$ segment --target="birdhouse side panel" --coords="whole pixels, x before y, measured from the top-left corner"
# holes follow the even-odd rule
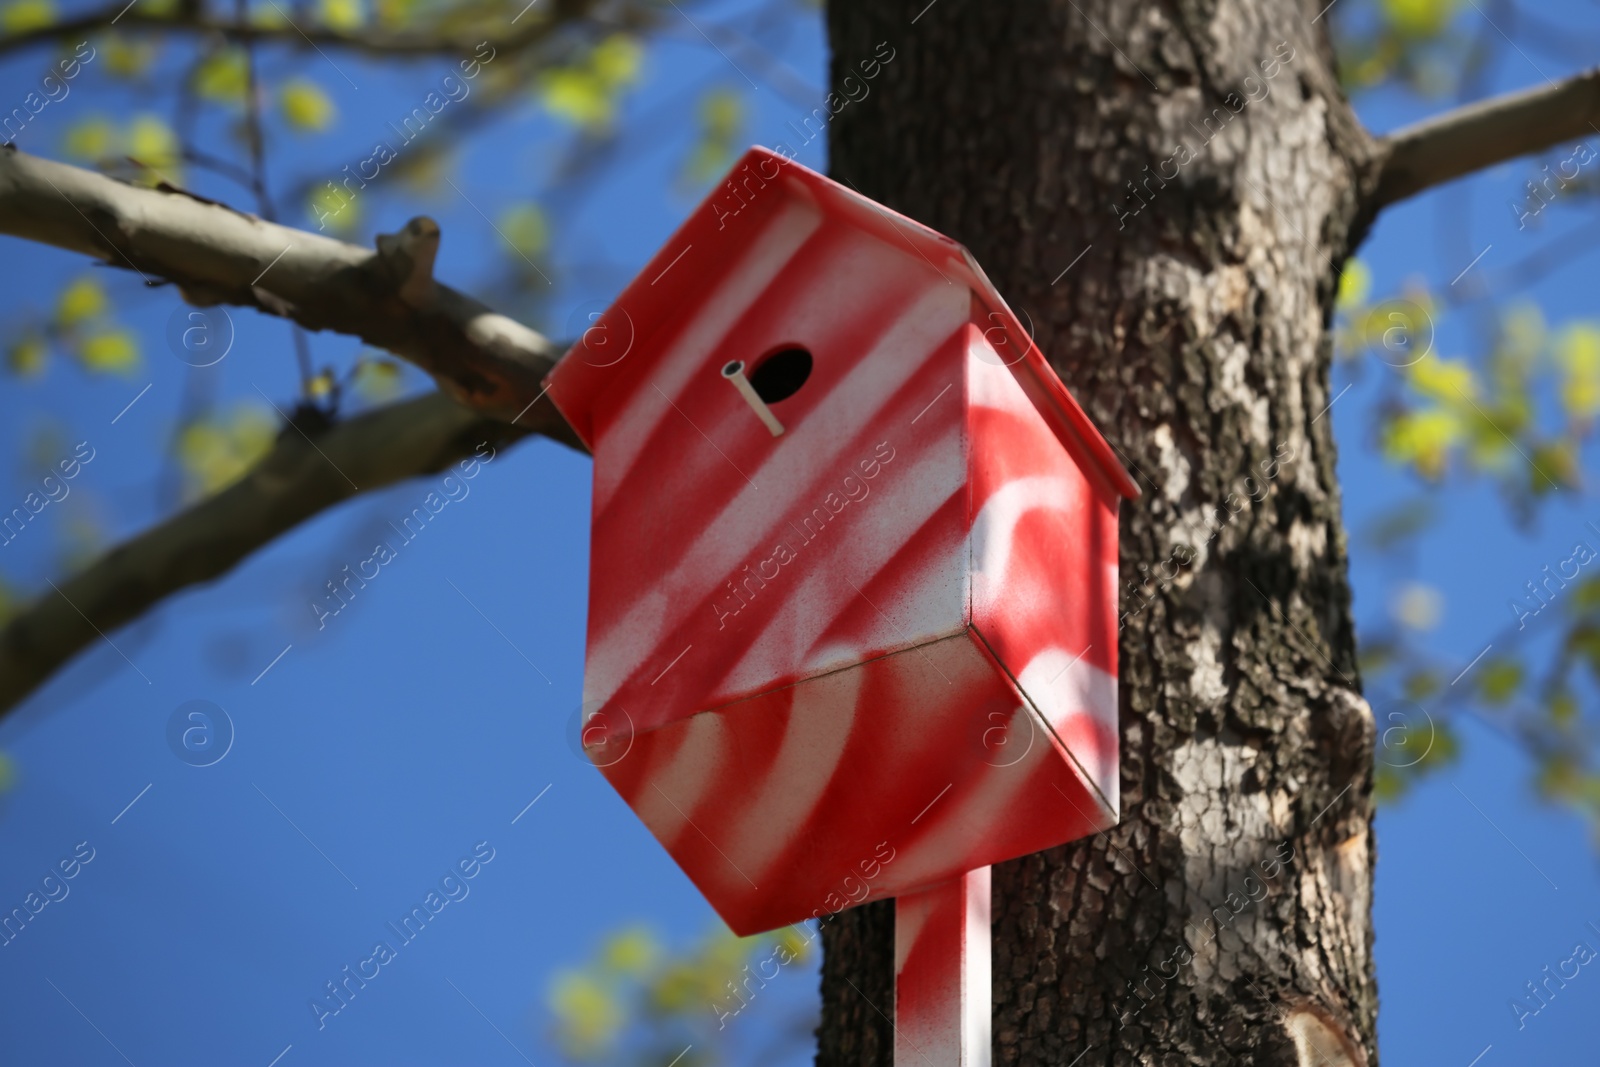
[[[973,625],[1114,813],[1117,809],[1119,788],[1117,713],[1117,501],[1107,486],[1066,449],[1018,376],[1033,373],[1023,362],[1006,365],[981,334],[971,338],[966,365],[971,456],[972,566]]]
[[[936,392],[924,384],[939,376],[959,383],[960,349],[952,344],[967,316],[967,297],[874,238],[838,227],[821,229],[793,256],[783,275],[717,339],[669,349],[661,364],[697,366],[698,373],[663,376],[683,383],[675,396],[650,381],[642,397],[603,398],[595,468],[617,489],[595,508],[586,700],[620,704],[641,732],[676,718],[954,631],[964,624],[967,596],[961,506],[965,475],[965,423],[955,402],[929,407]],[[775,438],[721,373],[725,364],[796,344],[812,353],[812,372],[795,394],[770,406],[785,430]],[[893,590],[900,611],[887,616],[854,589],[888,568],[898,574],[915,565],[904,581],[916,595]],[[637,453],[611,454],[609,429],[624,411],[655,425]],[[821,638],[842,620],[849,626],[850,648]]]

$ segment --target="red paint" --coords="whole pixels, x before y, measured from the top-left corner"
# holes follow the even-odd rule
[[[895,858],[863,885],[866,899],[899,895],[1111,826],[1117,818],[1116,641],[1117,500],[1136,492],[1109,449],[961,246],[765,149],[752,149],[731,174],[744,206],[733,216],[727,185],[698,209],[591,330],[589,338],[633,339],[628,349],[579,342],[548,378],[550,396],[596,455],[586,702],[632,730],[632,748],[602,771],[736,932],[744,935],[853,905],[837,888],[886,842]],[[763,355],[797,345],[813,355],[811,375],[793,395],[768,405],[784,431],[776,437],[721,370],[737,359],[755,380]]]

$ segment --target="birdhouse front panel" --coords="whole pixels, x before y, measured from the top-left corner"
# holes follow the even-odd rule
[[[597,765],[734,930],[743,935],[933,884],[958,873],[1088,834],[1116,821],[1115,642],[1116,497],[1131,487],[1105,445],[961,246],[773,154],[753,149],[735,169],[747,196],[703,205],[600,321],[611,350],[581,341],[549,377],[550,395],[595,453],[595,473],[585,745]]]
[[[727,280],[738,299],[726,299],[726,329],[709,337],[698,318],[682,322],[646,375],[607,393],[598,405],[592,558],[606,562],[592,574],[585,700],[626,708],[636,731],[962,629],[967,615],[964,419],[955,401],[917,417],[939,389],[927,389],[931,364],[951,366],[960,354],[947,344],[970,317],[970,296],[871,236],[846,227],[800,227],[781,215],[751,247],[752,259],[768,256],[772,245],[790,253],[785,275],[807,281],[754,289],[737,270]],[[811,371],[796,393],[771,405],[786,431],[775,438],[720,372],[735,360],[759,367],[763,357],[800,347],[811,355]],[[883,601],[876,610],[852,585],[875,580]],[[842,623],[849,646],[822,640]]]

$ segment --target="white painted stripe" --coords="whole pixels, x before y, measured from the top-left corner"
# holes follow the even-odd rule
[[[965,922],[960,970],[962,1067],[989,1067],[991,1062],[992,992],[991,955],[992,951],[991,868],[986,866],[963,875],[966,899]]]
[[[1024,515],[1037,510],[1047,510],[1069,515],[1080,515],[1092,503],[1083,482],[1042,474],[1012,480],[994,491],[982,505],[973,523],[971,535],[973,579],[974,614],[982,617],[991,605],[1002,602],[1008,595],[1026,595],[1026,589],[1011,589],[1012,582],[1032,576],[1012,573],[1010,566],[1017,526]]]
[[[937,804],[918,826],[926,832],[915,836],[895,859],[896,877],[908,885],[947,876],[951,856],[969,854],[974,846],[975,829],[1003,825],[1030,790],[1039,788],[1036,771],[1042,758],[1056,759],[1054,749],[1036,743],[1027,758],[1010,767],[983,768],[984,774],[974,790],[972,782],[963,783],[967,791],[953,798],[958,802]],[[985,659],[983,669],[991,669]]]
[[[730,757],[729,730],[721,714],[703,713],[691,717],[682,728],[688,732],[674,756],[660,758],[640,775],[634,795],[626,798],[640,819],[669,851],[677,846],[679,836],[690,829],[696,807],[722,779],[722,769]]]
[[[704,369],[704,360],[764,292],[822,223],[816,207],[793,201],[771,220],[729,273],[724,284],[705,300],[694,320],[667,351],[657,356],[647,372],[653,383],[670,397],[680,395],[693,375]],[[604,429],[604,464],[595,465],[594,514],[601,515],[621,479],[627,475],[663,417],[673,413],[652,390],[640,385],[614,421]]]
[[[1118,735],[1118,681],[1116,677],[1085,661],[1080,653],[1075,654],[1058,647],[1051,647],[1040,652],[1017,673],[1019,686],[1063,742],[1071,734],[1070,723],[1075,716],[1086,715],[1112,739]],[[1068,746],[1074,758],[1115,810],[1119,807],[1120,774],[1117,764],[1117,749],[1115,743],[1109,751],[1084,751],[1081,746]]]
[[[992,1002],[990,868],[983,867],[896,900],[895,1063],[931,1067],[989,1067],[991,1059]]]
[[[852,732],[866,671],[858,669],[840,673],[793,689],[793,705],[776,758],[766,770],[746,803],[742,797],[737,826],[727,847],[757,882],[782,874],[770,868],[801,835],[830,784]],[[849,657],[854,651],[845,647],[840,654]]]
[[[821,505],[824,494],[816,492],[822,473],[844,475],[863,457],[844,452],[871,418],[904,382],[906,352],[926,356],[967,323],[970,296],[940,285],[911,304],[868,354],[840,380],[808,419],[791,429],[784,447],[777,448],[752,477],[764,490],[744,485],[718,514],[707,519],[701,534],[675,567],[635,601],[624,618],[592,638],[585,676],[585,702],[606,702],[684,617],[686,610],[709,611],[699,602],[718,587],[707,588],[706,575],[734,576],[758,550],[763,556],[773,547],[762,540],[778,518],[803,506]],[[908,460],[898,471],[892,462],[875,481],[888,484],[916,469]],[[872,498],[849,508],[870,510]],[[607,451],[596,474],[613,461]],[[812,630],[808,641],[822,632]]]
[[[908,452],[886,466],[871,483],[871,495],[848,506],[812,541],[799,548],[797,558],[780,570],[776,592],[782,599],[764,628],[716,688],[721,692],[746,692],[796,670],[805,676],[859,663],[863,650],[846,651],[833,644],[819,648],[815,643],[852,603],[860,603],[859,595],[844,578],[862,584],[881,572],[903,553],[918,534],[927,535],[924,525],[965,479],[965,453],[961,447],[959,423],[950,422],[948,434],[912,461]],[[893,602],[879,604],[890,618],[881,631],[884,647],[891,650],[959,630],[965,623],[967,595],[965,545],[953,538],[948,555],[928,559],[926,567]]]

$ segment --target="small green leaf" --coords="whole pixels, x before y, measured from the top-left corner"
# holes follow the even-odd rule
[[[358,224],[361,214],[361,198],[353,195],[341,186],[329,183],[311,193],[308,204],[310,217],[319,231],[348,232]]]
[[[393,360],[364,358],[358,362],[353,379],[353,387],[358,394],[370,403],[380,403],[391,399],[399,393],[403,383],[404,369]]]
[[[280,105],[286,121],[291,127],[302,130],[323,130],[332,124],[338,112],[334,103],[316,83],[306,78],[296,78],[285,84],[280,91]]]
[[[1576,420],[1588,420],[1600,411],[1600,328],[1585,322],[1567,327],[1559,337],[1555,346],[1556,358],[1563,375],[1560,385],[1561,401],[1569,416]]]
[[[1554,753],[1545,757],[1535,777],[1535,784],[1541,794],[1552,799],[1570,798],[1580,791],[1585,777],[1582,769],[1573,756],[1565,753]]]
[[[108,304],[103,288],[92,275],[81,275],[70,283],[62,290],[57,302],[56,320],[63,329],[70,329],[105,314],[108,310]]]
[[[598,129],[608,127],[614,119],[617,99],[622,90],[637,79],[644,51],[631,36],[615,33],[596,45],[584,60],[574,65],[546,70],[537,85],[541,101],[549,112],[576,125]]]
[[[359,28],[365,21],[365,14],[361,0],[319,0],[319,12],[321,20],[324,24],[334,29],[349,30]]]
[[[624,1010],[611,991],[594,978],[581,972],[567,972],[558,976],[550,995],[550,1005],[557,1016],[557,1038],[568,1053],[576,1058],[592,1058],[612,1046],[624,1021]]]
[[[1409,787],[1410,781],[1394,768],[1380,764],[1374,768],[1373,781],[1373,798],[1376,803],[1382,805],[1391,804],[1400,799]]]
[[[1455,15],[1458,0],[1382,0],[1382,9],[1387,20],[1397,31],[1406,36],[1415,38],[1432,37],[1440,33]]]
[[[1413,702],[1420,703],[1438,691],[1441,686],[1441,679],[1431,671],[1420,669],[1409,673],[1402,684],[1402,693],[1405,698]]]
[[[1566,603],[1572,614],[1588,614],[1600,608],[1600,574],[1593,574],[1577,584],[1579,589],[1575,589]]]
[[[1337,302],[1338,310],[1348,313],[1364,306],[1371,289],[1371,272],[1362,260],[1353,257],[1346,262],[1340,276]]]
[[[0,11],[0,27],[11,33],[21,33],[50,25],[55,21],[56,11],[54,3],[49,0],[14,0]]]
[[[1524,677],[1524,671],[1520,662],[1509,659],[1498,659],[1486,663],[1477,674],[1477,683],[1480,695],[1485,702],[1491,705],[1503,705],[1514,696]]]
[[[36,333],[29,332],[13,343],[8,349],[7,358],[8,369],[14,374],[23,378],[34,378],[42,374],[48,362],[49,347],[43,337]]]
[[[98,162],[114,155],[117,143],[117,133],[111,122],[102,117],[95,116],[83,119],[69,126],[63,140],[63,150],[68,155],[89,162]]]
[[[744,104],[742,97],[735,89],[717,88],[709,91],[701,100],[698,107],[699,135],[685,167],[684,177],[690,186],[702,186],[714,180],[724,171],[736,152],[743,124]]]
[[[1529,491],[1537,496],[1565,488],[1569,489],[1577,486],[1579,479],[1579,463],[1574,442],[1559,439],[1537,445],[1531,450],[1527,471]]]
[[[1593,674],[1600,679],[1600,629],[1589,623],[1583,623],[1573,627],[1567,637],[1566,645],[1568,652],[1585,661]]]
[[[1439,358],[1417,360],[1407,368],[1408,381],[1412,388],[1425,397],[1445,403],[1463,403],[1476,399],[1480,391],[1473,369],[1464,362]]]
[[[307,392],[311,399],[319,401],[326,401],[335,393],[337,383],[331,369],[325,369],[311,378],[307,385]]]
[[[628,976],[642,976],[653,969],[661,954],[661,947],[652,932],[647,927],[632,927],[611,935],[602,946],[600,957],[601,964],[606,970]]]
[[[204,60],[194,74],[194,88],[201,97],[218,103],[242,105],[248,88],[247,57],[241,49],[231,48],[213,54]]]
[[[144,74],[154,62],[159,50],[158,42],[146,40],[131,40],[123,35],[114,33],[105,40],[102,46],[106,67],[114,75],[124,78],[137,78]]]
[[[151,172],[146,183],[152,185],[159,181],[168,181],[175,184],[181,183],[180,148],[175,131],[159,116],[149,113],[136,115],[126,130],[126,150],[128,156]]]
[[[609,124],[612,116],[612,105],[604,86],[586,71],[577,69],[555,69],[546,72],[541,80],[540,93],[542,103],[552,114],[579,126],[602,127]]]
[[[403,26],[414,17],[413,13],[417,5],[417,0],[373,0],[377,21],[387,27]],[[537,11],[530,11],[527,16],[529,20],[537,17]]]
[[[644,51],[633,38],[624,34],[612,34],[596,46],[590,58],[591,67],[600,82],[608,89],[615,89],[637,80]]]
[[[271,409],[246,403],[236,406],[228,415],[209,418],[189,425],[180,433],[177,443],[177,454],[188,478],[191,495],[208,495],[226,487],[248,471],[270,448],[277,433],[277,421]]]
[[[548,225],[544,214],[536,204],[524,203],[508,209],[500,218],[499,230],[516,251],[531,258],[543,251],[548,243]]]
[[[129,374],[138,368],[140,360],[137,341],[130,331],[118,328],[111,328],[92,333],[86,337],[78,347],[78,357],[87,370],[102,373]]]
[[[1447,466],[1450,450],[1465,438],[1465,430],[1461,418],[1451,411],[1438,406],[1400,414],[1392,418],[1382,432],[1381,445],[1384,456],[1394,462],[1414,467],[1422,477],[1435,481],[1443,477]]]

